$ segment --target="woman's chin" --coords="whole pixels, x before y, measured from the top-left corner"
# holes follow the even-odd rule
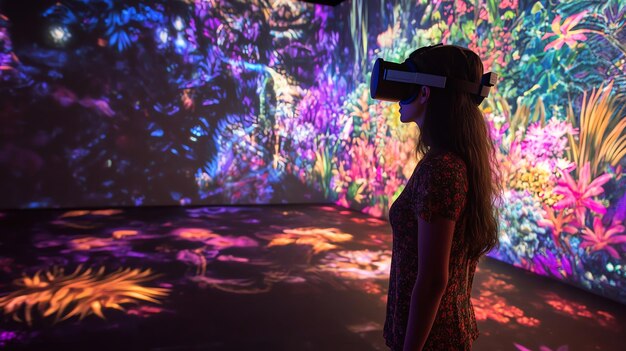
[[[411,122],[411,119],[407,117],[401,115],[400,117],[400,121],[403,123],[407,123]]]

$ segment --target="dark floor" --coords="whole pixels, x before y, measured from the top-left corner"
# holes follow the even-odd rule
[[[334,206],[157,208],[81,211],[21,211],[0,213],[0,348],[14,349],[73,350],[386,350],[382,337],[391,242],[390,225],[386,222]],[[480,265],[474,283],[473,298],[481,336],[475,344],[474,350],[624,350],[626,317],[625,306],[543,277],[539,277],[490,259],[485,259]]]

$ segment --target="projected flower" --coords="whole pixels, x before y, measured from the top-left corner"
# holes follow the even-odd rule
[[[605,174],[597,178],[590,183],[590,164],[586,162],[580,173],[578,183],[567,173],[563,173],[563,178],[554,189],[555,193],[564,195],[566,197],[554,205],[554,209],[561,210],[568,208],[574,208],[579,225],[585,225],[585,212],[587,208],[594,212],[602,214],[606,213],[606,208],[599,202],[592,198],[604,192],[602,186],[611,179],[612,174]]]
[[[259,246],[257,241],[246,236],[219,236],[205,241],[205,244],[209,245],[219,250],[223,250],[227,248],[236,247],[241,247],[239,248],[248,247],[255,247]]]
[[[556,202],[551,190],[553,186],[551,180],[552,171],[544,164],[533,167],[524,167],[514,174],[513,179],[514,188],[522,191],[527,190],[534,194],[538,194],[539,198],[549,203],[552,202],[552,203]]]
[[[375,218],[357,218],[351,217],[353,218],[349,218],[350,221],[357,224],[365,224],[371,226],[384,226],[388,225],[388,222]]]
[[[50,38],[56,44],[60,46],[67,43],[72,37],[72,35],[67,26],[57,24],[52,26],[48,30],[48,34]]]
[[[140,317],[145,318],[149,317],[155,314],[162,313],[163,309],[159,307],[149,306],[137,306],[139,307],[128,309],[126,314],[131,315],[135,315]]]
[[[112,216],[123,213],[123,211],[118,209],[104,209],[100,210],[93,210],[89,212],[93,215],[102,216]]]
[[[123,213],[123,210],[113,209],[105,209],[101,210],[92,210],[94,211],[86,210],[75,210],[66,212],[62,214],[59,218],[68,218],[79,217],[88,215],[103,216],[111,216]]]
[[[123,239],[129,237],[136,237],[139,233],[138,231],[134,230],[127,230],[119,229],[121,230],[117,230],[113,231],[112,236],[115,239]]]
[[[551,26],[553,33],[547,33],[540,39],[544,40],[551,37],[557,37],[543,49],[546,51],[552,48],[559,50],[566,43],[570,48],[574,48],[578,41],[586,40],[587,38],[583,33],[588,31],[583,29],[576,30],[572,30],[582,19],[586,15],[588,11],[583,11],[583,12],[569,16],[561,24],[561,16],[557,15],[554,19]]]
[[[531,271],[541,275],[550,275],[557,278],[564,278],[572,276],[573,268],[569,252],[567,253],[560,253],[556,254],[551,250],[541,248],[534,256],[530,267]]]
[[[221,250],[232,247],[254,247],[258,246],[258,242],[246,236],[224,236],[214,233],[208,229],[198,228],[180,228],[173,231],[173,234],[178,237],[185,240],[200,242],[206,245],[211,245],[214,249]]]
[[[558,212],[553,210],[553,208],[543,205],[544,213],[544,218],[538,221],[537,224],[543,227],[549,228],[554,243],[557,248],[562,248],[560,237],[563,232],[571,234],[577,233],[578,229],[570,224],[573,220],[573,214],[563,210]]]
[[[335,228],[326,228],[304,227],[303,228],[289,229],[285,229],[282,234],[270,235],[259,235],[259,237],[270,240],[267,247],[281,246],[292,245],[290,244],[311,246],[314,254],[315,254],[337,248],[337,246],[331,243],[351,241],[353,237],[351,234],[344,233]]]
[[[493,116],[493,113],[484,110],[483,112],[486,118],[488,124],[489,130],[490,135],[493,141],[499,144],[501,143],[503,138],[509,127],[508,123],[496,123],[496,121],[500,122],[504,118],[500,116]]]
[[[546,303],[554,309],[575,319],[586,318],[598,323],[604,327],[613,328],[611,329],[619,328],[616,317],[611,313],[606,311],[590,309],[588,306],[572,301],[566,299],[552,292],[545,294],[544,298]]]
[[[539,122],[532,123],[528,126],[521,145],[524,151],[531,154],[535,157],[542,158],[561,158],[566,150],[568,141],[567,138],[568,135],[575,135],[579,132],[569,122],[560,120],[555,118],[544,124]]]
[[[517,307],[508,303],[506,299],[495,292],[499,292],[512,291],[515,287],[501,279],[493,277],[489,277],[489,279],[481,284],[482,287],[480,296],[471,298],[475,313],[476,319],[479,321],[492,320],[501,324],[506,324],[513,322],[528,327],[536,327],[540,325],[540,320],[527,316],[524,311]]]
[[[354,280],[373,279],[388,279],[391,261],[391,253],[388,251],[378,251],[360,250],[358,251],[342,251],[330,253],[323,258],[320,265],[316,266],[317,269],[331,273],[340,277]]]
[[[192,241],[202,241],[217,237],[220,235],[214,233],[210,230],[202,228],[180,228],[173,231],[172,234],[182,239]]]
[[[134,305],[143,302],[150,302],[159,304],[161,299],[168,295],[169,290],[164,288],[144,287],[143,283],[152,280],[155,276],[150,269],[145,270],[126,268],[105,275],[104,266],[96,271],[90,268],[84,271],[80,265],[73,273],[66,275],[63,269],[56,268],[51,271],[38,272],[32,277],[26,276],[14,282],[19,289],[0,298],[0,307],[6,315],[11,315],[14,320],[32,325],[34,314],[40,317],[55,316],[54,322],[66,320],[78,315],[80,320],[89,315],[94,314],[104,319],[103,309],[115,309],[125,311],[123,305]]]
[[[563,345],[555,349],[545,346],[541,346],[539,349],[539,351],[569,351],[569,347],[567,345]],[[515,347],[519,350],[517,351],[532,351],[532,350],[521,345],[517,343],[514,343]]]
[[[112,251],[116,249],[121,246],[126,246],[126,243],[121,241],[117,241],[112,238],[88,237],[80,237],[82,238],[73,239],[69,241],[68,245],[70,248],[70,250],[81,251],[87,251],[91,250],[100,251]]]
[[[136,42],[139,32],[138,24],[141,25],[147,20],[158,21],[162,21],[163,16],[162,14],[147,7],[121,6],[110,11],[104,20],[106,28],[106,35],[108,38],[108,45],[117,48],[118,51],[123,51],[132,46],[133,42]]]
[[[502,165],[501,169],[504,183],[517,190],[527,190],[544,204],[551,206],[563,199],[563,195],[553,192],[557,182],[561,177],[563,173],[570,172],[576,165],[563,157],[567,149],[568,137],[577,134],[577,130],[568,122],[552,119],[546,123],[542,122],[532,123],[524,133],[519,129],[519,120],[510,121],[517,130],[510,143],[506,137],[502,140],[504,144],[501,150],[506,150],[506,144],[509,143],[507,155],[497,155]],[[519,114],[527,114],[527,110],[521,108]]]
[[[607,251],[613,258],[620,259],[620,256],[616,249],[609,245],[617,245],[626,243],[626,235],[617,235],[625,232],[625,227],[617,222],[613,222],[608,228],[605,228],[600,217],[595,217],[593,221],[593,229],[585,227],[583,231],[583,241],[580,246],[582,248],[589,248],[589,252],[593,252],[603,250]]]

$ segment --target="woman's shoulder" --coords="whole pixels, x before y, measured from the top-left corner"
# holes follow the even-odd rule
[[[430,151],[424,158],[423,162],[425,170],[428,170],[429,172],[438,171],[442,171],[446,172],[455,171],[465,172],[467,167],[465,162],[460,156],[455,153],[451,151]]]

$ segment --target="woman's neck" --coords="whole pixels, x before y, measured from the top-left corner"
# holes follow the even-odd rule
[[[448,150],[444,148],[435,146],[431,146],[430,148],[429,146],[429,153],[437,154],[440,153],[447,152]]]

